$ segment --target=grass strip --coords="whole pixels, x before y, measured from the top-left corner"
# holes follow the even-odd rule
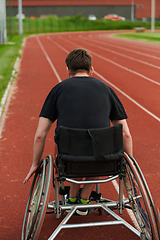
[[[26,37],[23,35],[14,35],[10,40],[10,41],[8,44],[4,45],[0,45],[0,83],[0,99],[2,98],[4,93],[12,74],[13,67],[15,63],[17,57],[20,56],[19,50],[21,49],[22,42],[24,37]]]
[[[118,34],[114,34],[111,36],[118,37],[128,39],[142,41],[153,43],[160,44],[160,32],[146,32],[140,33],[136,32],[138,33],[129,33],[125,34],[127,33],[122,34],[124,33]]]

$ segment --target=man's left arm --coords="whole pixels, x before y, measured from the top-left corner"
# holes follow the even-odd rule
[[[35,135],[33,151],[33,162],[28,174],[23,182],[24,183],[28,182],[28,181],[31,177],[36,171],[40,164],[40,162],[43,152],[45,144],[45,141],[48,133],[51,127],[52,123],[52,121],[46,118],[40,117],[37,130]]]
[[[126,119],[122,119],[124,120],[113,120],[112,123],[113,125],[122,124],[123,126],[123,137],[124,151],[128,154],[132,156],[133,156],[133,150],[132,137],[130,133],[130,132]]]

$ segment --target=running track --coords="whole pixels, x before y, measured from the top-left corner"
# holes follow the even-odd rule
[[[44,100],[51,88],[56,84],[67,77],[66,69],[64,61],[68,53],[75,48],[80,47],[88,49],[93,56],[94,76],[99,78],[113,88],[118,95],[124,105],[128,115],[128,123],[133,137],[134,149],[134,157],[138,162],[146,178],[152,194],[156,207],[160,207],[160,165],[159,161],[160,151],[160,65],[160,50],[159,45],[112,38],[109,32],[84,32],[80,33],[69,33],[53,34],[34,36],[27,38],[22,57],[18,78],[12,88],[12,93],[3,128],[1,132],[0,147],[1,160],[0,175],[0,240],[20,240],[24,212],[31,182],[23,186],[22,182],[28,171],[32,161],[32,152],[34,136],[38,121],[38,116]],[[76,240],[87,239],[97,240],[101,239],[126,240],[130,239],[137,240],[138,238],[123,227],[118,226],[116,227],[104,227],[81,229],[65,230],[61,232],[56,239]],[[54,215],[46,215],[43,227],[40,236],[40,240],[48,238],[61,220],[56,220]],[[47,139],[44,155],[53,154],[53,139],[54,125]],[[98,221],[99,215],[95,213],[90,216],[82,217],[75,216],[73,221],[78,222],[84,220]],[[116,196],[116,192],[112,184],[107,187],[102,189],[103,193],[110,195]],[[103,214],[100,218],[104,220],[107,216]],[[127,219],[131,220],[127,213],[125,213]],[[54,198],[52,190],[51,197],[51,201]]]

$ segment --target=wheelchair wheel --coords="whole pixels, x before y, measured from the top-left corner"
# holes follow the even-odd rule
[[[38,168],[33,180],[28,200],[24,217],[23,225],[22,230],[22,235],[21,240],[27,240],[31,239],[33,240],[37,240],[43,223],[49,199],[49,195],[52,182],[52,160],[51,156],[46,157],[48,158],[42,160],[40,167]]]
[[[126,173],[124,179],[124,183],[125,187],[130,203],[131,207],[133,211],[138,224],[138,230],[139,230],[144,234],[145,234],[147,240],[156,240],[160,239],[158,225],[158,220],[153,201],[146,182],[138,165],[135,160],[131,159],[126,153],[125,156],[125,171]]]

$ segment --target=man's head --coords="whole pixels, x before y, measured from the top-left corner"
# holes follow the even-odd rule
[[[91,54],[90,54],[84,49],[77,48],[69,53],[65,61],[68,68],[72,76],[73,76],[79,72],[87,72],[87,74],[89,74],[91,69],[92,63],[92,58]]]

